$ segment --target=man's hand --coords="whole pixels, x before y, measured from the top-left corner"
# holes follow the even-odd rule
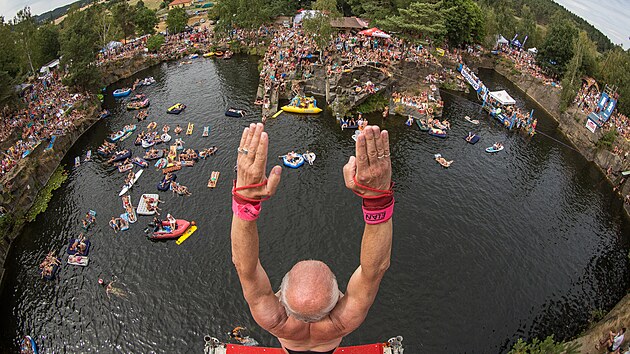
[[[355,176],[358,183],[364,186],[380,190],[389,190],[391,183],[391,164],[388,131],[380,131],[379,126],[367,126],[358,137],[356,144],[356,156],[351,156],[348,162],[343,168],[343,173],[346,187],[362,195],[369,196],[379,195],[380,193],[364,189],[356,185],[354,181]]]
[[[249,127],[244,129],[240,142],[238,150],[237,165],[237,178],[236,187],[239,187],[263,183],[266,178],[266,167],[268,147],[268,136],[264,129],[264,125],[260,123],[256,124],[252,123]],[[239,191],[239,194],[247,198],[260,199],[271,196],[275,193],[280,181],[280,177],[282,169],[278,164],[272,170],[269,176],[267,184],[259,187],[246,189]]]

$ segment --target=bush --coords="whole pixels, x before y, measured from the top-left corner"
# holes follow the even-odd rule
[[[159,34],[158,35],[154,35],[150,37],[147,41],[147,47],[149,51],[154,52],[155,52],[161,48],[161,47],[165,42],[165,38],[163,35]]]
[[[519,340],[514,345],[508,354],[578,354],[580,346],[579,344],[571,344],[560,342],[556,342],[553,337],[553,335],[549,335],[543,342],[536,338],[532,340],[531,344],[526,342],[519,338]]]
[[[357,106],[356,111],[364,113],[370,113],[383,110],[385,106],[389,105],[389,99],[385,97],[382,93],[378,93],[367,98],[364,102]]]
[[[596,145],[597,147],[602,148],[610,149],[614,143],[616,139],[618,134],[616,129],[613,128],[605,133],[605,134],[601,136]]]
[[[59,166],[50,178],[46,186],[41,190],[39,192],[35,201],[33,205],[29,210],[26,217],[27,221],[31,222],[35,220],[36,216],[47,209],[48,203],[52,197],[52,192],[57,189],[67,180],[68,176],[67,172],[64,170],[63,166]]]

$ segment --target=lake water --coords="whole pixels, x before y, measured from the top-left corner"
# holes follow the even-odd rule
[[[485,353],[506,351],[518,338],[551,335],[562,338],[581,332],[594,309],[610,309],[624,294],[629,285],[628,237],[630,226],[603,175],[575,151],[541,134],[531,138],[504,129],[498,122],[481,113],[473,97],[444,92],[445,112],[453,127],[444,141],[403,125],[403,117],[391,117],[384,123],[378,114],[369,119],[390,131],[397,205],[395,217],[392,263],[365,323],[344,340],[344,345],[378,342],[400,334],[409,353]],[[196,123],[192,137],[183,135],[186,148],[220,147],[216,155],[178,173],[178,180],[194,193],[187,198],[160,191],[163,212],[197,222],[199,230],[182,244],[148,241],[143,231],[150,218],[143,217],[127,231],[116,234],[106,225],[110,217],[124,212],[118,195],[125,176],[97,159],[70,171],[69,181],[53,194],[48,210],[26,227],[8,255],[5,287],[0,295],[0,351],[13,350],[20,335],[31,334],[45,353],[107,352],[162,353],[202,352],[205,333],[225,339],[225,333],[237,325],[246,326],[263,345],[278,346],[277,341],[254,323],[245,302],[230,254],[230,191],[238,143],[244,126],[261,118],[254,102],[258,80],[256,59],[238,56],[231,60],[199,59],[190,65],[164,64],[141,72],[136,77],[154,76],[158,83],[138,90],[151,98],[148,120],[138,124],[143,129],[151,121],[169,125]],[[268,122],[270,167],[289,150],[317,152],[316,164],[295,170],[285,168],[277,195],[265,203],[260,221],[261,259],[275,289],[294,263],[303,259],[321,259],[336,273],[342,290],[358,264],[363,221],[358,198],[343,186],[342,167],[354,150],[352,131],[342,131],[327,111],[318,116],[301,116],[284,113]],[[108,95],[105,104],[114,115],[101,121],[80,138],[63,161],[70,167],[75,156],[96,150],[109,133],[135,121],[132,113]],[[97,226],[89,232],[92,244],[88,268],[65,265],[67,240],[81,231],[80,221],[88,209],[97,210]],[[50,249],[56,250],[65,262],[56,280],[47,283],[39,278],[38,265]],[[154,193],[162,174],[150,166],[130,192],[135,206],[142,193]],[[488,70],[479,74],[490,88],[507,88],[524,109],[537,108],[503,78]],[[565,144],[552,120],[538,108],[539,130]],[[113,280],[127,297],[109,296],[97,283],[98,277]],[[245,119],[224,117],[224,110],[231,105],[249,111]],[[179,116],[167,115],[165,109],[178,101],[189,105]],[[217,188],[211,191],[205,186],[213,170],[222,172]],[[492,156],[483,150],[497,141],[504,141],[505,150]],[[455,162],[446,170],[432,159],[436,152]],[[463,138],[472,129],[482,137],[477,145],[468,145]],[[140,155],[144,151],[129,139],[119,144]],[[476,127],[462,119],[466,115],[482,120]],[[133,78],[109,87],[107,93],[129,84]],[[204,125],[211,125],[210,138],[200,137]]]

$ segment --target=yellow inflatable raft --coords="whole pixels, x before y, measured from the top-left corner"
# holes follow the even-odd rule
[[[322,109],[312,105],[310,105],[306,108],[304,108],[292,106],[283,106],[281,107],[282,111],[291,113],[310,114],[316,114],[321,113]]]

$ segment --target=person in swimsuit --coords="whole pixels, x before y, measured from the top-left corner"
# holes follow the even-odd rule
[[[366,210],[384,211],[379,220],[365,225],[362,241],[360,264],[349,280],[345,295],[338,287],[335,275],[324,262],[313,260],[300,261],[285,275],[279,291],[274,293],[269,279],[259,259],[259,240],[256,220],[251,215],[258,215],[253,204],[248,205],[241,197],[258,200],[274,195],[279,184],[282,168],[275,165],[266,179],[266,167],[268,151],[268,137],[262,124],[253,124],[244,130],[238,149],[236,188],[243,187],[234,198],[235,205],[241,203],[234,211],[231,231],[232,259],[238,274],[245,299],[256,322],[279,340],[286,353],[333,353],[344,337],[359,327],[364,320],[377,295],[380,283],[390,263],[393,231],[391,216],[394,196],[376,190],[385,191],[391,188],[391,166],[388,133],[375,126],[368,126],[358,138],[356,144],[356,159],[353,155],[343,169],[345,184],[350,190],[362,196],[382,196],[377,199],[364,199],[364,203],[370,204],[376,208]],[[241,152],[244,147],[249,154]]]

